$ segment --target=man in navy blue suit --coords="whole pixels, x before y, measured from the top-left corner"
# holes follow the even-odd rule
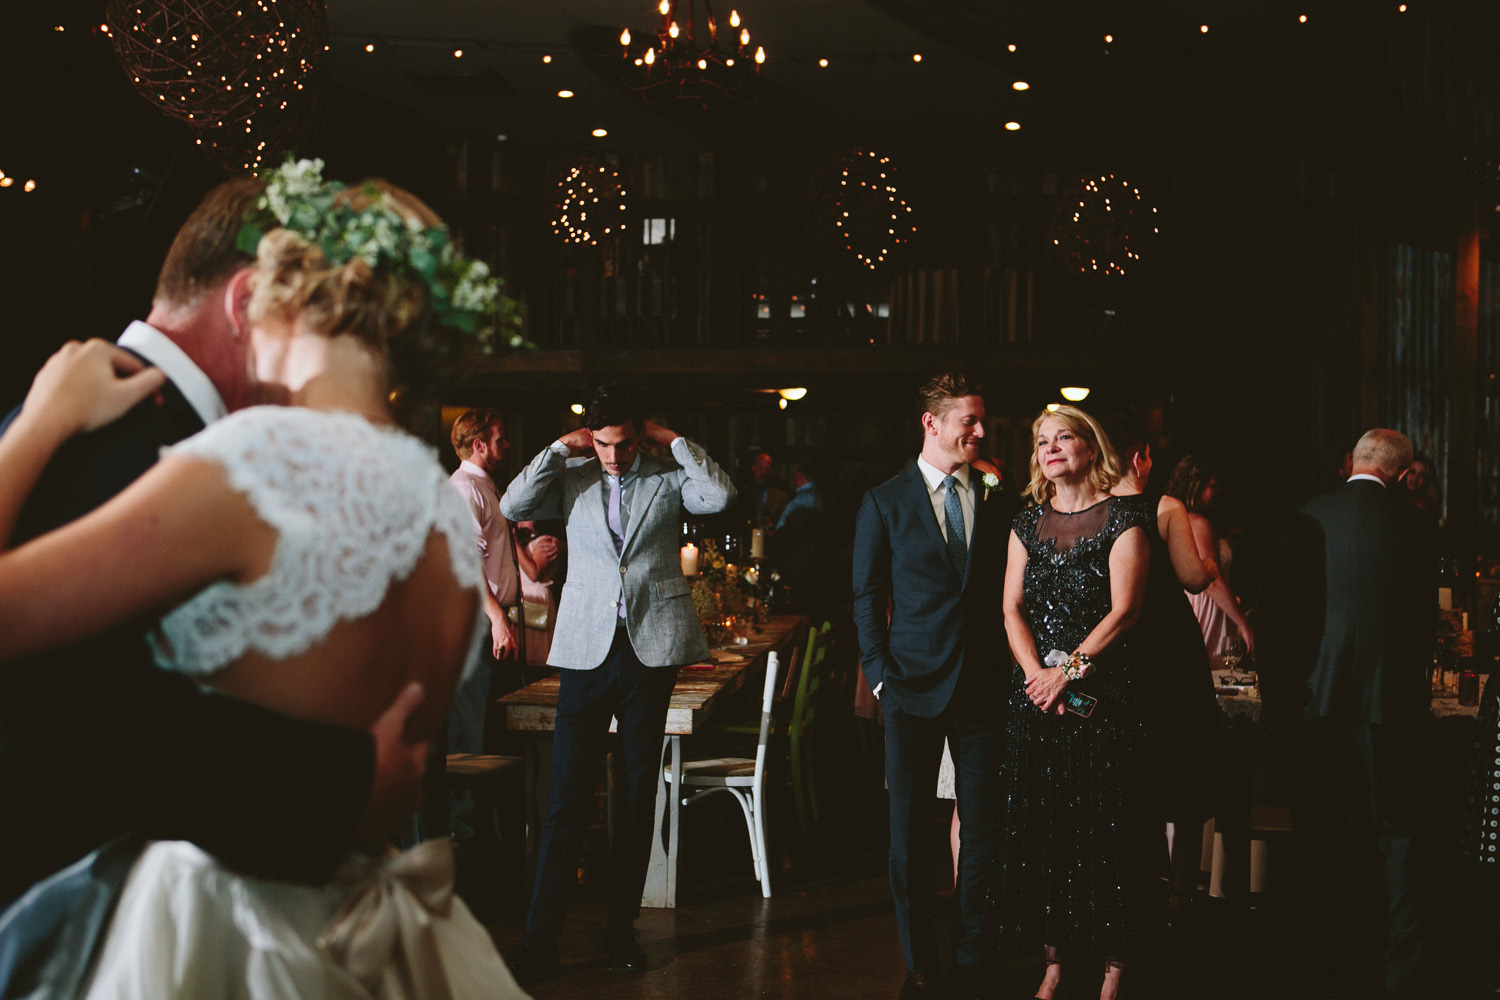
[[[935,830],[933,803],[945,737],[954,758],[961,839],[957,893],[962,923],[955,956],[959,997],[981,993],[983,885],[993,857],[1004,702],[1001,689],[1008,648],[999,613],[1005,568],[1010,508],[998,494],[998,482],[988,482],[971,466],[984,433],[985,408],[979,387],[958,373],[932,378],[921,387],[922,450],[914,466],[867,493],[857,519],[854,552],[854,610],[864,673],[883,706],[886,728],[886,767],[890,815],[890,875],[899,933],[908,974],[899,994],[905,999],[936,995],[940,968],[933,922]]]

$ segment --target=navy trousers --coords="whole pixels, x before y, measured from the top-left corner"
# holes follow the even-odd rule
[[[916,717],[894,707],[886,709],[886,764],[890,817],[889,871],[903,956],[908,970],[933,975],[940,967],[935,928],[933,869],[939,847],[935,833],[935,796],[944,740],[948,740],[954,763],[961,843],[957,892],[961,921],[954,957],[960,966],[979,966],[987,960],[983,942],[985,889],[996,851],[997,809],[1001,793],[1000,764],[1001,733],[994,718],[964,709],[959,696],[943,715],[933,718]]]
[[[610,860],[608,931],[623,932],[638,917],[654,831],[656,797],[661,783],[661,755],[668,709],[678,667],[645,667],[636,656],[624,628],[618,628],[609,653],[599,667],[591,670],[561,670],[548,814],[543,827],[534,890],[525,931],[528,943],[557,937],[561,929],[576,873],[599,765],[607,748],[611,715],[618,719],[619,752],[623,759],[627,800],[626,821],[618,825]]]

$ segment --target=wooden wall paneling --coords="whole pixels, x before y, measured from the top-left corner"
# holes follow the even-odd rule
[[[1500,550],[1500,266],[1491,260],[1481,264],[1481,290],[1475,372],[1477,387],[1476,454],[1478,497],[1477,531],[1480,551],[1492,554]]]
[[[1452,551],[1465,555],[1472,554],[1477,538],[1479,488],[1475,430],[1477,422],[1478,342],[1481,272],[1480,231],[1476,205],[1471,200],[1461,221],[1456,255],[1454,303],[1448,386],[1449,409],[1448,442],[1449,462],[1445,482],[1444,511],[1447,517],[1448,540]]]

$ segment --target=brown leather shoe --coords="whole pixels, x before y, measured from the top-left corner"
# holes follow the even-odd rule
[[[937,997],[939,993],[935,979],[922,972],[915,972],[908,975],[899,993],[899,1000],[929,1000]]]

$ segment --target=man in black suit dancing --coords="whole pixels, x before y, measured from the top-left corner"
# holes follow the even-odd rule
[[[1419,726],[1430,709],[1430,665],[1435,635],[1433,538],[1398,486],[1414,454],[1408,438],[1390,429],[1373,429],[1361,437],[1352,454],[1352,472],[1345,485],[1304,505],[1287,534],[1282,580],[1265,602],[1264,648],[1257,650],[1267,686],[1280,682],[1300,719],[1295,740],[1298,774],[1293,820],[1304,865],[1300,886],[1307,896],[1315,977],[1326,977],[1329,990],[1347,990],[1365,962],[1342,954],[1341,941],[1359,907],[1350,894],[1373,889],[1368,880],[1339,885],[1329,878],[1376,847],[1385,896],[1385,990],[1394,997],[1420,995],[1425,962],[1420,878],[1413,871],[1421,844],[1422,814]]]
[[[978,387],[959,374],[931,378],[921,389],[923,445],[915,465],[867,493],[857,518],[854,551],[854,613],[865,676],[883,706],[886,723],[886,763],[890,816],[890,875],[899,933],[908,974],[900,993],[903,999],[936,995],[939,964],[933,922],[933,803],[945,737],[954,758],[961,839],[957,893],[963,924],[956,951],[958,995],[964,997],[981,993],[983,881],[994,855],[995,809],[999,799],[999,749],[1005,709],[1001,680],[1009,653],[1003,630],[997,627],[1007,552],[1009,509],[969,464],[978,457],[978,442],[984,435],[985,406]]]
[[[11,664],[0,675],[0,800],[6,804],[0,837],[0,907],[35,883],[126,831],[150,838],[188,839],[244,873],[316,884],[326,881],[352,848],[414,809],[426,747],[405,743],[403,730],[422,693],[408,688],[368,732],[292,719],[256,705],[201,690],[187,675],[157,670],[144,640],[151,623],[143,621]],[[112,424],[73,438],[53,456],[18,519],[10,544],[17,545],[86,514],[121,491],[155,462],[161,448],[201,430],[208,422],[255,401],[244,310],[250,261],[236,249],[238,233],[262,186],[248,179],[224,183],[209,194],[181,228],[164,264],[148,320],[131,324],[118,343],[167,374],[163,388]],[[87,967],[63,968],[70,950],[62,946],[93,911],[104,926],[131,851],[121,845],[0,917],[0,995],[22,994],[41,981],[55,987]],[[53,957],[45,969],[26,963],[32,947]]]

